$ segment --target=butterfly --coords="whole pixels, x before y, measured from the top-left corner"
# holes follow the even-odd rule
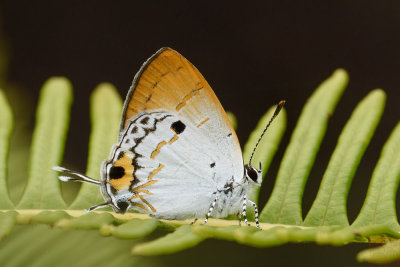
[[[110,206],[116,213],[124,213],[130,208],[157,218],[176,220],[204,218],[204,225],[210,216],[219,218],[234,214],[239,215],[239,223],[242,215],[247,226],[246,208],[248,203],[254,207],[256,226],[261,229],[259,224],[257,205],[246,197],[249,183],[259,185],[262,179],[261,162],[259,170],[251,165],[251,158],[248,165],[244,165],[241,150],[237,136],[223,108],[215,94],[200,72],[185,58],[177,52],[169,48],[161,48],[144,63],[134,79],[124,103],[118,140],[113,146],[108,159],[102,163],[100,171],[101,175],[100,181],[71,170],[59,166],[52,168],[64,174],[58,178],[63,181],[85,182],[100,186],[105,203],[90,207],[87,211]],[[259,140],[282,107],[285,101],[280,101],[274,114]]]

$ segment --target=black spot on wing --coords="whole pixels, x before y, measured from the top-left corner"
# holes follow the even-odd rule
[[[176,134],[180,134],[185,130],[186,126],[186,125],[179,120],[180,121],[175,121],[175,122],[171,124],[171,128]]]
[[[125,172],[125,169],[123,167],[119,166],[112,166],[110,169],[109,175],[110,179],[118,179],[124,176]]]
[[[232,136],[232,133],[230,133],[226,136],[228,137]]]
[[[140,122],[142,124],[146,125],[148,123],[149,119],[149,117],[145,117],[141,119]]]
[[[215,167],[216,163],[214,162],[210,164],[210,167],[213,168]]]
[[[131,131],[131,134],[136,134],[138,132],[138,128],[135,124],[135,127],[134,125]]]

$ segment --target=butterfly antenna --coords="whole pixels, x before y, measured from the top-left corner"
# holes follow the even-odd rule
[[[65,168],[57,166],[54,166],[52,169],[56,171],[70,175],[74,176],[76,177],[64,176],[59,176],[59,178],[60,180],[65,182],[69,181],[76,182],[84,182],[93,184],[97,185],[101,185],[101,182],[97,180],[93,179],[82,174]]]
[[[249,161],[249,165],[251,165],[251,162],[257,147],[258,147],[259,144],[265,133],[271,124],[272,122],[276,117],[279,113],[286,102],[285,100],[281,100],[278,104],[273,115],[267,125],[264,129],[257,142],[253,150]]]

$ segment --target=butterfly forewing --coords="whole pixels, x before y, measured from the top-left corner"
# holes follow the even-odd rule
[[[124,110],[122,118],[121,130],[125,127],[128,120],[138,115],[141,111],[162,109],[173,113],[177,113],[195,122],[200,123],[206,108],[199,103],[203,102],[207,102],[208,113],[212,112],[217,114],[225,120],[231,130],[232,128],[221,105],[210,86],[198,70],[185,58],[177,52],[169,48],[162,48],[148,60],[144,64],[141,69],[136,75],[127,97],[127,100],[124,105]]]
[[[185,58],[177,52],[169,48],[162,48],[149,59],[144,64],[141,69],[136,75],[125,102],[121,123],[121,132],[126,126],[128,121],[144,111],[151,111],[158,110],[167,111],[185,119],[196,127],[198,131],[203,132],[205,138],[215,145],[220,152],[222,154],[232,162],[232,168],[234,168],[236,173],[243,172],[243,161],[240,146],[235,132],[223,108],[215,94],[200,72]],[[192,142],[198,142],[198,140],[192,138]]]

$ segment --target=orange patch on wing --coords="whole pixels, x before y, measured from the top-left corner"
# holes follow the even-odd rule
[[[139,198],[154,212],[158,211],[148,202],[148,201],[143,198],[144,197],[140,195],[136,195],[130,198],[127,199],[129,200],[133,200],[131,199]],[[149,211],[147,207],[146,207],[142,204],[134,202],[130,202],[133,204],[131,205],[137,206],[147,211]]]
[[[176,106],[176,111],[178,111],[185,106],[187,101],[188,101],[196,95],[198,95],[200,90],[204,88],[197,88],[193,90],[190,93],[185,96],[184,97],[180,103]]]
[[[147,201],[141,196],[139,194],[140,199],[154,212],[157,212],[157,210]]]
[[[158,155],[160,153],[160,149],[166,144],[168,143],[165,141],[163,141],[159,143],[156,148],[151,154],[151,159],[154,159],[156,155]]]
[[[145,193],[150,195],[154,193],[149,192],[151,191],[145,190],[137,190],[134,192],[140,192]]]
[[[170,48],[162,48],[155,54],[145,62],[136,76],[127,96],[124,106],[120,128],[121,132],[126,127],[130,119],[136,116],[141,112],[145,110],[163,110],[175,114],[178,110],[178,115],[188,121],[199,122],[204,118],[204,114],[219,119],[218,123],[221,128],[225,129],[233,135],[232,139],[236,146],[240,147],[236,134],[223,108],[215,94],[206,80],[196,67],[191,64],[188,60],[176,51]],[[210,123],[206,123],[201,126],[206,130],[214,125]],[[191,101],[190,99],[195,96]]]
[[[132,164],[132,158],[128,155],[133,154],[130,152],[125,152],[123,156],[116,161],[114,162],[113,166],[117,167],[121,167],[125,170],[125,174],[120,178],[116,179],[111,179],[108,181],[111,186],[118,191],[130,186],[131,183],[134,179],[133,175],[134,167]]]
[[[131,197],[127,199],[130,200],[137,198],[141,198],[139,199],[141,200],[154,212],[158,211],[148,202],[148,201],[144,199],[142,195],[137,194],[132,197]],[[133,204],[131,205],[137,206],[147,211],[148,211],[148,208],[146,207],[142,204],[134,202],[130,202]],[[137,190],[136,192],[138,192]]]
[[[113,188],[119,191],[127,187],[129,187],[130,184],[133,179],[131,179],[126,175],[121,178],[117,179],[110,179],[109,182]]]
[[[122,116],[121,131],[125,128],[129,120],[137,115],[144,110],[156,110],[160,109],[175,113],[178,108],[179,115],[189,121],[200,121],[202,115],[212,109],[216,117],[221,116],[224,123],[223,127],[229,128],[230,132],[234,131],[219,101],[211,88],[200,72],[187,59],[177,52],[169,48],[162,48],[145,63],[136,77],[127,97]],[[196,95],[196,102],[189,99]],[[188,100],[190,105],[185,105]]]
[[[201,121],[196,127],[198,128],[210,119],[211,118],[207,117]]]
[[[159,181],[157,180],[152,180],[148,182],[132,189],[133,194],[134,193],[138,191],[136,190],[144,187],[146,187]]]
[[[161,170],[164,166],[163,164],[159,164],[159,165],[156,169],[152,171],[150,175],[148,176],[148,180],[151,180],[154,176],[155,175],[159,172],[161,171]]]
[[[168,143],[169,144],[171,144],[176,141],[179,137],[178,135],[174,135],[174,137],[169,140]]]
[[[133,206],[137,206],[147,211],[149,211],[149,209],[145,206],[139,203],[135,203],[133,202],[131,203]]]

